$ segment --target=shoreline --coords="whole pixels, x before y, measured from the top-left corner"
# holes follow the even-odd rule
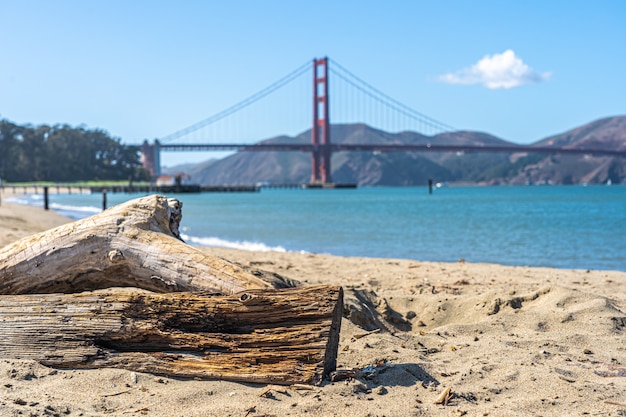
[[[3,232],[0,239],[0,248],[16,240],[76,220],[64,216],[51,209],[47,211],[40,207],[12,202],[6,203],[3,198],[0,202],[0,231]],[[244,249],[193,245],[203,250],[227,258],[239,258],[253,262],[253,258],[271,258],[275,257],[286,258],[291,256],[298,257],[318,256],[360,260],[399,261],[417,264],[450,265],[462,264],[491,266],[501,268],[518,268],[544,270],[590,272],[613,272],[626,274],[626,271],[594,269],[560,268],[524,265],[509,265],[486,262],[467,262],[461,259],[457,262],[429,261],[415,260],[404,258],[389,258],[358,256],[347,256],[319,253],[308,253],[288,251],[276,251],[268,250],[259,251]],[[5,220],[16,220],[14,224],[8,228],[3,224]],[[15,197],[15,194],[8,197]],[[2,197],[7,197],[5,193]]]
[[[202,248],[206,252],[252,268],[274,272],[308,285],[323,284],[343,285],[345,295],[337,369],[360,369],[385,361],[385,370],[372,377],[325,383],[306,391],[270,387],[271,395],[263,395],[268,386],[209,380],[186,380],[116,369],[53,369],[28,360],[0,359],[0,415],[44,415],[51,410],[59,414],[91,416],[138,414],[152,416],[257,416],[266,415],[295,416],[311,415],[328,416],[444,416],[455,415],[482,416],[553,416],[591,414],[614,415],[626,413],[626,272],[567,270],[459,262],[455,263],[423,262],[399,259],[366,258],[284,252],[252,252],[232,249]],[[0,206],[0,247],[23,237],[71,221],[49,210],[2,202]],[[447,387],[454,395],[447,405],[433,403]]]
[[[309,253],[319,255],[327,255],[350,258],[381,259],[403,259],[417,262],[432,263],[453,264],[457,262],[482,263],[496,266],[509,267],[544,268],[551,268],[566,271],[572,270],[593,271],[607,271],[626,272],[626,270],[606,268],[559,266],[532,265],[512,263],[501,263],[486,261],[477,261],[470,259],[446,260],[442,261],[436,260],[424,260],[401,257],[389,257],[354,255],[345,255],[329,254],[322,252],[312,252],[292,251],[284,250],[288,253],[293,254]],[[262,253],[266,251],[281,253],[285,248],[279,247],[274,248],[263,243],[250,242],[228,241],[222,246],[209,246],[203,245],[200,241],[207,238],[194,236],[190,236],[184,240],[189,244],[205,250],[216,250],[227,249],[238,250],[243,252]],[[28,194],[13,193],[9,190],[5,189],[4,191],[0,190],[0,204],[13,204],[23,207],[28,207],[35,210],[39,207],[15,202],[6,203],[5,199],[19,198],[24,195]],[[51,208],[48,212],[66,219],[66,221],[76,221],[79,217],[65,217]],[[42,218],[48,218],[45,214],[42,200],[41,205]],[[86,217],[94,213],[90,212],[86,214],[81,212],[81,216]],[[219,241],[221,239],[212,238],[210,239]],[[3,246],[1,239],[0,246]],[[62,224],[61,221],[57,224]]]

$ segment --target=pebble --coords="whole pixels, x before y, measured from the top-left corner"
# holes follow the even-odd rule
[[[355,394],[362,393],[368,393],[370,392],[369,388],[365,384],[358,382],[356,383],[355,383],[353,387],[353,391]]]
[[[377,386],[371,391],[375,394],[380,395],[384,395],[388,393],[388,390],[383,386]]]

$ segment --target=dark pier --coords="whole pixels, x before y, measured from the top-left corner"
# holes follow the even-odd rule
[[[260,191],[260,187],[256,186],[240,185],[223,185],[207,186],[195,184],[191,184],[187,185],[171,185],[149,186],[134,186],[94,187],[90,187],[92,193],[96,193],[106,191],[114,193],[158,193],[162,194],[185,193],[219,192],[256,192]]]
[[[188,185],[124,185],[92,186],[60,185],[3,185],[2,189],[10,190],[15,194],[27,194],[31,193],[36,194],[45,193],[47,189],[49,193],[62,194],[84,194],[108,192],[109,193],[158,193],[162,194],[185,193],[218,192],[259,192],[261,187],[254,185],[218,185],[214,186]]]
[[[0,186],[2,190],[9,190],[14,194],[72,194],[115,193],[151,193],[168,194],[191,193],[218,192],[224,193],[241,192],[260,192],[261,189],[353,189],[357,188],[357,184],[340,183],[316,183],[310,184],[302,183],[280,184],[264,184],[260,183],[255,185],[204,185],[192,184],[170,185],[115,185],[83,186],[67,184],[39,185],[4,185]]]
[[[302,188],[309,189],[353,189],[357,188],[357,184],[343,183],[313,183],[309,184],[304,184]]]
[[[328,183],[315,183],[311,184],[307,183],[287,183],[283,184],[264,184],[259,187],[265,189],[353,189],[357,188],[357,184]]]

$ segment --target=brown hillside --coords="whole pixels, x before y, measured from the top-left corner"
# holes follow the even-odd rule
[[[520,154],[443,152],[437,153],[401,152],[380,153],[373,152],[336,152],[332,159],[332,175],[335,182],[374,186],[379,185],[424,185],[428,180],[485,184],[537,184],[626,183],[626,158],[583,155]],[[306,183],[310,180],[311,156],[304,152],[241,152],[204,166],[197,166],[188,171],[196,182],[203,184],[250,184],[265,182],[275,184]],[[362,124],[345,124],[331,126],[331,140],[335,143],[443,144],[508,145],[512,143],[485,133],[465,131],[450,132],[433,136],[426,136],[413,132],[388,133]],[[554,135],[535,143],[534,146],[546,146],[594,149],[611,149],[626,150],[626,116],[616,116],[595,121],[558,135]],[[309,143],[311,133],[307,131],[295,137],[283,136],[262,141],[266,143]]]

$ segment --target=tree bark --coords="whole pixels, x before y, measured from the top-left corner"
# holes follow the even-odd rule
[[[113,367],[180,377],[193,377],[276,384],[317,383],[335,368],[343,301],[341,287],[320,286],[275,290],[251,290],[228,296],[185,293],[157,294],[145,291],[117,289],[77,294],[9,295],[0,297],[0,350],[4,358],[34,359],[48,366],[86,368]]]
[[[57,292],[69,293],[113,287],[135,287],[157,292],[200,291],[218,294],[231,294],[249,289],[266,289],[279,286],[289,286],[269,274],[257,276],[231,262],[208,255],[181,240],[178,229],[182,214],[182,203],[175,199],[168,199],[164,196],[152,195],[127,202],[85,219],[64,225],[18,241],[0,250],[0,294],[52,293]]]

